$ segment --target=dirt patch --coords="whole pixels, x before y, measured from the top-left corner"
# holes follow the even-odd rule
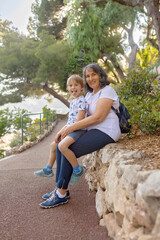
[[[123,146],[124,149],[133,150],[139,150],[143,152],[145,156],[145,157],[139,160],[135,160],[134,164],[139,164],[143,166],[146,170],[156,169],[160,169],[160,136],[156,135],[148,135],[141,133],[139,133],[131,138],[130,137],[129,139],[127,135],[122,134],[121,138],[119,141]]]

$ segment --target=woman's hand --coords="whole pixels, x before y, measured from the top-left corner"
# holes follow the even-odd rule
[[[66,136],[74,131],[72,125],[68,126],[61,131],[61,139],[64,139]]]

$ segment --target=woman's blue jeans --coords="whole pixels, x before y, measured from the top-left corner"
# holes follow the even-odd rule
[[[114,143],[115,141],[109,136],[101,131],[96,129],[91,129],[93,130],[88,131],[83,135],[74,143],[69,148],[73,151],[77,158],[95,151],[98,150],[106,145],[110,143]],[[56,175],[57,188],[67,189],[72,173],[73,169],[71,164],[69,162],[59,150],[57,145],[56,152],[56,160],[57,162]]]

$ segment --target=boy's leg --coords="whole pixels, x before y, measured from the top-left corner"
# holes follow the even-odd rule
[[[53,141],[50,145],[50,152],[48,161],[47,165],[51,167],[52,168],[54,164],[54,163],[56,160],[56,146],[57,144]]]
[[[35,177],[36,176],[43,177],[52,177],[54,175],[52,169],[54,163],[56,159],[56,146],[57,144],[53,141],[50,146],[50,152],[48,162],[46,166],[42,169],[38,171],[34,172]]]
[[[70,163],[72,165],[73,169],[73,174],[71,180],[73,177],[73,175],[79,176],[79,179],[78,182],[80,179],[84,174],[86,170],[86,168],[82,166],[79,166],[77,159],[75,155],[69,148],[69,146],[73,144],[75,141],[71,136],[67,136],[59,143],[58,147],[60,151],[66,158]]]
[[[75,141],[72,137],[68,136],[66,136],[58,145],[58,147],[61,153],[65,156],[72,166],[73,168],[77,166],[78,164],[78,163],[77,159],[75,155],[69,148],[69,146],[73,144]]]

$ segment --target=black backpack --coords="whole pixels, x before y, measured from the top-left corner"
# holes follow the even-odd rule
[[[121,133],[128,133],[130,131],[131,127],[130,122],[129,124],[128,119],[130,119],[130,115],[127,109],[123,103],[119,102],[120,103],[119,107],[119,111],[112,106],[111,108],[114,110],[117,115],[119,119],[119,123],[121,131]]]

